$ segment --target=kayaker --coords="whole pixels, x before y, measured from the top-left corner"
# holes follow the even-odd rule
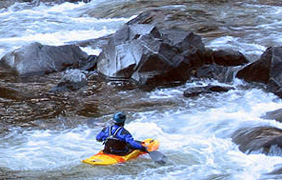
[[[106,153],[120,155],[125,155],[129,153],[134,149],[138,149],[144,152],[147,152],[147,148],[144,146],[142,146],[140,142],[135,141],[130,133],[124,128],[124,124],[126,119],[126,115],[122,112],[118,112],[114,114],[113,119],[115,123],[112,126],[106,127],[96,136],[96,140],[100,142],[104,142],[104,146],[105,144],[103,152]]]

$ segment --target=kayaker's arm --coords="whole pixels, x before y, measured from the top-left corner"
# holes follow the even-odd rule
[[[108,128],[106,126],[101,132],[97,134],[96,139],[97,141],[101,142],[106,140],[108,132],[107,131]]]
[[[133,149],[138,149],[144,152],[147,152],[147,148],[146,147],[141,145],[141,143],[135,141],[130,133],[125,129],[123,129],[121,133],[121,137],[123,138],[125,142],[129,144]]]

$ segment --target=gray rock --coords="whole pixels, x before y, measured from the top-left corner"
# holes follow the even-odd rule
[[[197,87],[189,88],[185,90],[183,95],[186,97],[190,97],[189,98],[197,96],[201,94],[205,94],[215,92],[226,92],[235,88],[227,86],[210,85],[207,85],[209,86],[199,87]]]
[[[282,67],[282,47],[270,47],[261,55],[260,59],[252,63],[245,67],[237,73],[236,77],[243,79],[246,81],[251,82],[257,82],[266,84],[269,91],[274,93],[280,97],[282,97],[282,75],[281,71]]]
[[[212,55],[213,60],[215,64],[223,66],[237,66],[247,64],[249,62],[245,56],[241,53],[238,51],[236,51],[228,49],[229,50],[218,50],[213,52]]]
[[[64,70],[68,67],[72,66],[74,63],[78,63],[82,59],[87,59],[87,54],[81,50],[78,46],[73,45],[57,46],[59,47],[43,45],[36,42],[22,47],[11,52],[6,54],[0,61],[0,66],[4,66],[17,73],[18,75],[27,76],[38,74],[45,74],[53,72],[58,72]]]
[[[254,151],[263,152],[261,153],[269,154],[271,146],[276,146],[282,148],[282,130],[278,128],[272,127],[256,127],[254,128],[244,128],[240,129],[233,133],[232,138],[233,142],[234,142],[239,145],[239,149],[243,152],[250,153]]]
[[[282,109],[278,109],[270,112],[268,112],[263,116],[261,117],[265,119],[269,119],[273,120],[273,119],[279,122],[282,122]]]
[[[190,32],[183,33],[183,31],[178,31],[185,36],[173,38],[173,34],[177,33],[176,31],[168,32],[165,34],[161,35],[156,27],[151,25],[146,25],[138,24],[136,25],[126,25],[115,33],[99,57],[97,64],[97,71],[107,77],[114,79],[133,79],[140,85],[159,85],[179,81],[184,81],[190,78],[192,71],[203,64],[202,54],[204,50],[204,45],[201,41],[201,37]]]
[[[84,87],[88,85],[88,81],[84,73],[77,69],[73,69],[75,70],[67,70],[63,77],[62,78],[59,82],[51,91],[74,91]]]

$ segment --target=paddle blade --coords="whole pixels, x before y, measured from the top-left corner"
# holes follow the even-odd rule
[[[152,152],[148,152],[152,160],[157,163],[163,165],[166,163],[167,157],[160,152],[158,151],[150,151]]]

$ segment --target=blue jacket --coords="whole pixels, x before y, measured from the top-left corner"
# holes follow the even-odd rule
[[[130,145],[132,149],[138,149],[140,150],[144,147],[141,144],[135,141],[130,133],[123,127],[121,127],[121,128],[116,134],[115,138],[116,138],[121,141],[123,141]],[[110,127],[106,127],[96,136],[96,140],[101,142],[106,140],[109,135],[109,133]],[[116,125],[113,125],[112,128],[112,133],[110,134],[114,134],[115,132],[120,126]]]

